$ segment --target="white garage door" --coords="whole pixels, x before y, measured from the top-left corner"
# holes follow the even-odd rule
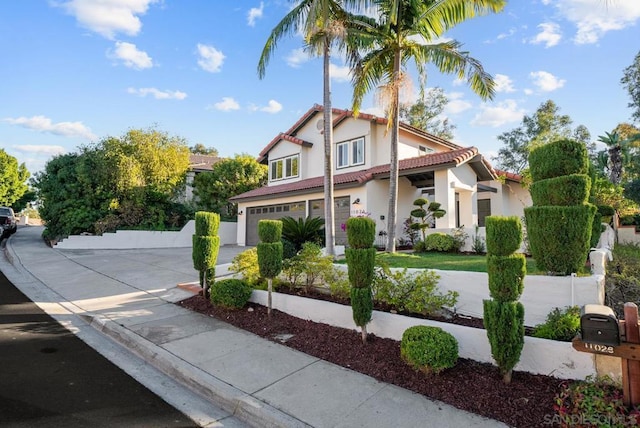
[[[246,241],[246,245],[251,246],[255,246],[259,242],[258,231],[258,221],[264,219],[277,220],[283,217],[289,216],[296,219],[305,217],[305,202],[296,202],[292,203],[274,205],[257,207],[251,207],[247,209],[247,220]]]

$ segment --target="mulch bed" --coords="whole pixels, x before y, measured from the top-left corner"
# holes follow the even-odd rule
[[[498,420],[515,427],[538,427],[548,425],[554,414],[553,401],[563,381],[553,377],[514,371],[511,384],[505,385],[496,366],[461,358],[455,367],[436,375],[426,375],[411,368],[400,359],[400,342],[370,335],[367,343],[363,345],[359,332],[297,318],[276,310],[272,310],[272,316],[268,319],[266,307],[251,303],[242,310],[229,310],[214,306],[200,294],[177,303],[184,307],[216,318],[262,337],[285,345],[305,353],[401,387],[479,415]],[[283,335],[294,335],[285,341],[279,340]],[[485,334],[484,330],[478,330],[478,334]]]

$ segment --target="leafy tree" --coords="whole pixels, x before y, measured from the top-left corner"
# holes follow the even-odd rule
[[[11,206],[23,196],[28,189],[26,182],[30,175],[24,163],[19,164],[16,158],[6,153],[5,149],[0,149],[0,205]]]
[[[444,139],[452,139],[456,126],[452,124],[446,119],[440,119],[438,118],[443,112],[449,101],[442,88],[436,87],[424,93],[426,94],[414,104],[400,104],[400,120],[434,135]]]
[[[491,158],[500,169],[519,174],[523,172],[528,166],[529,151],[534,148],[562,138],[570,138],[586,144],[588,149],[592,148],[590,144],[590,134],[586,127],[580,125],[572,131],[572,119],[567,115],[559,115],[560,108],[551,100],[546,100],[531,116],[525,115],[521,123],[517,128],[503,133],[496,138],[505,145],[499,150],[498,156]]]
[[[621,83],[628,92],[631,100],[627,106],[633,109],[632,118],[634,122],[640,122],[640,50],[636,55],[632,64],[623,70],[623,76],[621,79]]]
[[[432,227],[435,223],[435,219],[441,218],[446,214],[445,210],[441,209],[441,204],[436,202],[430,202],[425,198],[418,198],[412,204],[417,207],[410,212],[411,217],[415,217],[417,221],[412,223],[410,227],[414,230],[421,232],[423,242],[426,242],[426,229]]]
[[[300,0],[274,28],[268,38],[263,49],[258,65],[258,73],[260,78],[264,77],[267,65],[279,41],[287,35],[296,35],[302,33],[305,38],[306,48],[310,52],[323,57],[323,103],[324,167],[324,200],[326,225],[325,230],[325,243],[328,255],[334,255],[335,240],[333,174],[333,128],[330,83],[330,60],[332,47],[346,47],[348,21],[352,19],[350,14],[343,7],[347,5],[354,6],[369,2],[350,0]]]
[[[431,63],[442,73],[455,74],[460,78],[466,78],[472,90],[485,99],[491,99],[494,94],[494,83],[492,77],[485,72],[480,62],[461,49],[461,43],[455,40],[442,41],[438,40],[446,31],[475,16],[501,11],[507,3],[503,0],[468,1],[448,0],[433,2],[425,2],[417,0],[380,0],[375,2],[378,7],[378,19],[362,20],[360,37],[365,55],[353,64],[354,76],[353,110],[358,114],[364,96],[372,90],[381,87],[388,104],[387,112],[388,126],[391,130],[388,235],[387,251],[395,252],[395,246],[399,167],[398,149],[400,88],[408,75],[406,68],[409,60],[413,60],[420,78],[422,93],[426,80],[426,65]]]
[[[219,213],[224,219],[237,218],[237,204],[228,201],[232,197],[262,186],[267,182],[268,167],[257,162],[254,157],[247,154],[240,154],[232,158],[223,159],[213,165],[211,172],[204,172],[197,175],[194,180],[194,193],[198,198],[197,203],[201,209]]]
[[[193,146],[189,147],[189,151],[193,154],[208,155],[217,157],[219,154],[217,149],[213,147],[207,147],[200,143],[198,143]]]
[[[37,199],[37,192],[32,188],[28,185],[28,189],[18,200],[13,203],[12,207],[15,212],[19,212],[23,210],[29,206],[29,204],[35,202]]]

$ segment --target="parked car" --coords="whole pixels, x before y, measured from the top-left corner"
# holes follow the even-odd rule
[[[13,209],[8,207],[0,207],[0,216],[1,238],[7,237],[11,234],[14,234],[17,230],[17,220],[14,213]]]

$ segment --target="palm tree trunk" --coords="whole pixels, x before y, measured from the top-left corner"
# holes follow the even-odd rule
[[[334,196],[333,185],[333,137],[332,114],[330,79],[330,40],[325,38],[324,46],[323,65],[323,77],[324,81],[323,96],[324,144],[324,195],[325,217],[325,244],[327,255],[334,256],[335,252]]]
[[[386,251],[393,253],[396,251],[396,225],[399,171],[398,147],[399,129],[399,87],[401,56],[401,52],[397,50],[394,59],[394,72],[393,93],[390,105],[392,112],[392,122],[390,161],[389,201],[388,220],[388,228],[387,233],[388,239]]]
[[[609,151],[610,175],[610,181],[614,184],[618,185],[621,182],[623,166],[621,148],[618,144],[616,146],[609,148],[608,153]]]

